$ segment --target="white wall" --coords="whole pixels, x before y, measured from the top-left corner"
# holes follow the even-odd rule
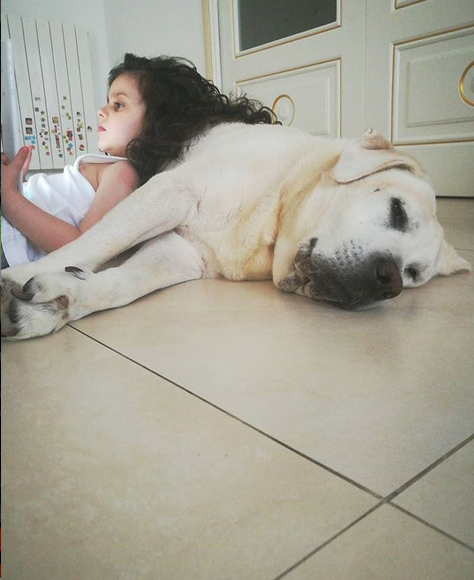
[[[205,75],[205,57],[201,0],[2,0],[1,6],[2,12],[19,14],[26,18],[51,20],[57,22],[71,23],[86,29],[89,33],[95,99],[97,109],[104,104],[107,91],[107,78],[109,70],[121,61],[125,52],[131,52],[141,56],[157,56],[161,54],[185,57],[193,61],[201,74]]]
[[[110,59],[112,66],[122,61],[125,52],[131,52],[139,56],[151,57],[160,55],[179,56],[189,59],[197,66],[199,72],[204,76],[206,72],[203,28],[202,5],[201,0],[103,0],[109,52]]]

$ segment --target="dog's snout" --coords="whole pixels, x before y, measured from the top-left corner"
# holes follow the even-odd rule
[[[391,259],[383,258],[378,263],[376,269],[376,287],[381,299],[390,299],[399,295],[403,288],[403,283],[397,263]]]

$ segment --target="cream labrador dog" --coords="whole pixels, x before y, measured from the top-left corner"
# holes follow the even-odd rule
[[[363,309],[399,295],[403,287],[420,286],[436,275],[446,275],[471,268],[443,239],[443,232],[435,216],[435,194],[417,161],[394,150],[381,136],[370,129],[358,140],[325,140],[288,127],[262,125],[224,124],[212,129],[187,151],[181,163],[153,177],[77,240],[38,261],[3,271],[2,287],[2,335],[13,340],[45,335],[93,312],[123,306],[155,290],[194,279],[222,277],[232,280],[272,280],[279,289],[350,309]],[[137,244],[139,249],[118,267],[103,268],[104,263]]]

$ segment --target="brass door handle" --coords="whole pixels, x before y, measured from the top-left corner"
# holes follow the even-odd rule
[[[459,93],[463,101],[468,105],[472,107],[474,107],[474,101],[470,100],[467,96],[465,90],[464,85],[466,77],[469,71],[474,65],[474,61],[472,61],[465,69],[462,74],[459,81]]]
[[[282,120],[283,124],[289,126],[293,122],[295,115],[296,108],[294,102],[289,95],[285,94],[280,94],[273,102],[271,108],[277,117],[279,117],[275,110],[276,105],[281,101],[282,101],[284,105],[290,107],[291,113],[287,119],[280,115]],[[291,117],[288,121],[288,119],[291,115]]]

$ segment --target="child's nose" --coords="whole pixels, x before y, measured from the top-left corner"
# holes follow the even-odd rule
[[[105,117],[105,113],[103,109],[104,108],[99,108],[97,112],[99,118],[103,118]]]

